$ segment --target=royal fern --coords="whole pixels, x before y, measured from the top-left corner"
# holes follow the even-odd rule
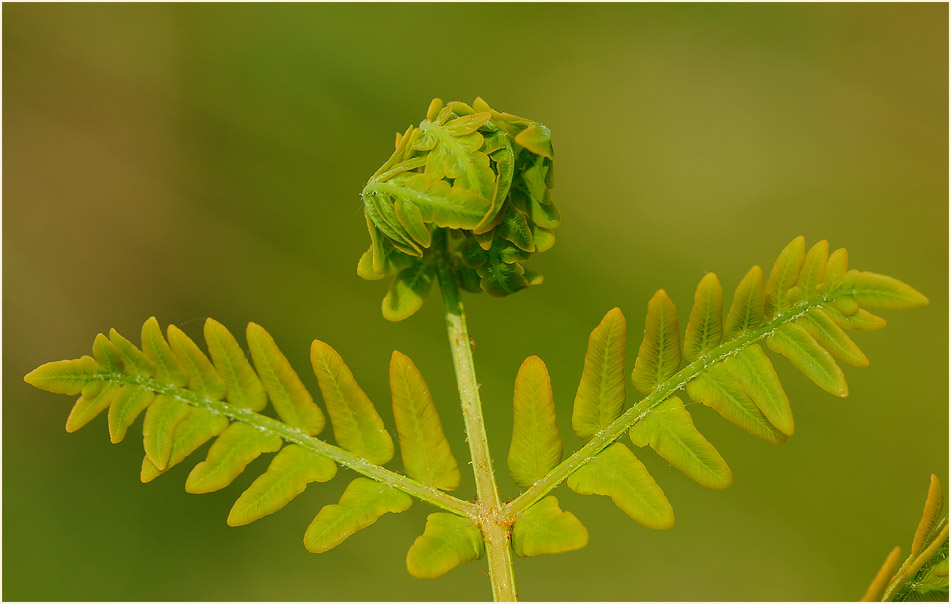
[[[184,485],[189,492],[204,493],[226,488],[257,456],[276,453],[266,471],[239,496],[228,517],[229,525],[243,525],[279,510],[313,482],[325,482],[336,476],[338,463],[357,472],[337,504],[323,507],[305,532],[304,543],[311,552],[325,552],[383,516],[408,510],[414,496],[444,510],[430,515],[423,533],[409,548],[406,567],[417,577],[435,577],[500,545],[488,538],[490,527],[503,527],[504,544],[521,557],[583,548],[589,535],[577,517],[563,510],[549,492],[564,481],[576,493],[606,495],[638,523],[661,530],[674,524],[673,510],[664,493],[622,438],[626,432],[635,448],[649,447],[697,483],[721,490],[734,480],[726,461],[696,428],[679,392],[710,408],[749,433],[780,444],[795,431],[790,404],[763,345],[783,356],[821,388],[840,397],[848,390],[837,360],[860,367],[869,361],[844,330],[876,330],[886,322],[865,309],[905,309],[927,304],[926,298],[904,283],[883,275],[847,269],[847,253],[841,249],[829,254],[825,240],[807,250],[800,236],[783,249],[768,278],[756,266],[740,281],[724,322],[722,288],[713,272],[701,279],[682,339],[677,309],[662,289],[649,301],[644,334],[630,379],[643,398],[627,407],[626,322],[620,309],[612,309],[591,333],[572,413],[572,427],[584,445],[564,459],[549,374],[538,357],[526,358],[515,379],[513,432],[507,462],[514,481],[527,490],[513,500],[491,510],[448,494],[460,485],[459,465],[452,454],[429,390],[419,370],[406,355],[394,351],[389,369],[393,408],[404,473],[384,468],[395,456],[395,445],[378,412],[338,353],[323,341],[313,342],[311,360],[336,444],[320,439],[326,417],[266,330],[252,322],[246,332],[250,361],[227,328],[209,318],[203,330],[210,358],[182,330],[170,325],[164,335],[153,317],[143,324],[140,348],[114,331],[95,337],[92,356],[45,364],[26,376],[27,383],[56,393],[80,395],[67,420],[67,431],[76,431],[107,409],[111,441],[120,442],[135,419],[144,412],[142,481],[151,481],[215,438],[204,460],[193,468]]]

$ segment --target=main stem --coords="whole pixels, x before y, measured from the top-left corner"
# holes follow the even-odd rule
[[[437,260],[437,275],[445,307],[448,334],[457,381],[476,483],[478,519],[484,537],[494,601],[516,601],[517,597],[510,539],[510,523],[505,520],[495,478],[483,420],[482,408],[472,355],[472,351],[457,279],[442,253]],[[444,253],[444,247],[439,251]]]

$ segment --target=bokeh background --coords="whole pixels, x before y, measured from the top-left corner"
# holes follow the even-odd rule
[[[859,598],[891,546],[909,547],[932,473],[948,477],[948,5],[748,5],[372,5],[3,5],[3,599],[14,600],[479,600],[491,597],[483,562],[464,566],[435,581],[413,580],[404,569],[404,555],[432,510],[419,503],[402,516],[388,516],[326,555],[308,554],[300,539],[320,506],[336,501],[348,480],[313,486],[281,512],[238,530],[224,524],[231,503],[268,462],[261,458],[226,491],[199,497],[183,492],[184,478],[205,449],[149,485],[139,484],[141,422],[121,445],[109,445],[104,416],[74,435],[62,429],[72,401],[27,387],[21,376],[43,362],[88,354],[95,334],[113,327],[134,339],[150,314],[200,337],[203,318],[213,316],[240,334],[251,319],[269,329],[312,391],[317,392],[306,355],[314,337],[336,346],[392,428],[386,365],[393,348],[412,356],[429,382],[458,459],[467,456],[438,296],[407,322],[388,324],[379,313],[385,283],[360,281],[354,267],[368,242],[358,194],[367,177],[390,155],[394,133],[422,120],[431,97],[470,101],[479,94],[496,108],[540,120],[553,129],[557,160],[555,199],[564,217],[554,249],[531,260],[546,283],[503,300],[466,297],[488,425],[505,498],[518,494],[503,466],[511,427],[511,392],[517,368],[526,355],[539,354],[549,366],[567,450],[579,446],[570,429],[570,410],[589,332],[612,306],[621,306],[629,321],[629,368],[633,363],[649,297],[659,287],[669,291],[685,323],[695,285],[705,271],[716,270],[729,293],[752,263],[768,266],[796,234],[849,249],[853,266],[899,277],[931,297],[929,308],[886,314],[887,330],[854,336],[873,362],[870,369],[845,368],[852,394],[842,401],[821,391],[779,358],[775,361],[793,404],[798,433],[781,447],[756,440],[702,407],[692,407],[697,423],[732,466],[737,484],[723,493],[702,489],[647,450],[641,456],[674,504],[677,526],[658,533],[635,524],[604,498],[555,492],[590,530],[590,545],[580,552],[515,561],[520,595],[533,600],[834,600]],[[471,476],[458,493],[474,496]]]

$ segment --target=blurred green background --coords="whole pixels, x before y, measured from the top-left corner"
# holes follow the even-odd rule
[[[458,459],[467,455],[438,296],[403,324],[387,323],[379,311],[386,284],[359,280],[354,266],[368,244],[359,195],[365,180],[391,153],[394,133],[420,121],[432,96],[470,101],[479,94],[497,109],[531,117],[552,127],[557,157],[556,200],[564,217],[555,248],[531,261],[546,283],[501,301],[478,295],[466,298],[488,425],[505,498],[518,494],[503,466],[511,427],[511,391],[521,359],[538,353],[549,366],[567,450],[579,446],[570,429],[570,410],[589,332],[608,309],[620,305],[629,321],[629,368],[633,363],[650,294],[665,287],[686,319],[695,286],[705,271],[716,270],[729,293],[752,263],[770,267],[778,251],[797,234],[849,249],[852,266],[896,276],[931,297],[926,309],[884,313],[890,324],[883,332],[854,336],[873,362],[870,369],[845,368],[852,395],[842,401],[819,390],[780,358],[775,362],[792,401],[798,433],[782,447],[756,440],[702,407],[691,407],[697,423],[731,464],[737,484],[723,493],[702,489],[647,450],[641,456],[674,504],[677,525],[658,533],[636,525],[604,498],[555,493],[590,529],[590,545],[580,552],[515,561],[521,597],[536,600],[836,600],[859,598],[891,547],[910,545],[932,471],[948,484],[948,5],[747,5],[252,5],[3,5],[3,599],[14,600],[479,600],[491,597],[483,562],[464,566],[435,581],[412,579],[403,558],[431,510],[419,503],[402,516],[388,516],[326,555],[308,554],[300,539],[321,505],[336,501],[348,480],[313,486],[281,512],[238,530],[225,525],[230,504],[268,462],[260,459],[226,491],[200,497],[184,493],[184,478],[205,449],[151,484],[139,484],[140,422],[121,445],[109,445],[104,417],[72,436],[62,430],[71,401],[27,387],[21,376],[43,362],[88,354],[95,334],[113,327],[133,339],[151,314],[198,337],[204,317],[213,316],[240,334],[251,319],[267,327],[315,393],[307,356],[312,338],[336,346],[392,428],[386,367],[393,348],[412,356],[429,382]],[[474,496],[471,476],[458,493]]]

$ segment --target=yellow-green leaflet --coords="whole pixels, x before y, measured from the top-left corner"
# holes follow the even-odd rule
[[[869,360],[857,345],[829,315],[824,309],[814,308],[806,312],[806,314],[796,319],[795,323],[805,329],[816,341],[820,345],[836,358],[854,366],[869,366]]]
[[[906,309],[920,307],[928,304],[927,298],[906,284],[894,278],[879,274],[851,269],[845,273],[838,288],[833,292],[837,295],[845,295],[851,297],[860,305],[872,308],[899,309]]]
[[[643,394],[648,394],[658,385],[673,375],[680,366],[681,354],[679,327],[676,308],[664,290],[658,290],[651,299],[648,305],[644,338],[639,349],[632,375],[632,383]]]
[[[425,484],[449,491],[458,488],[461,478],[460,470],[446,438],[430,392],[421,374],[409,358],[398,351],[394,351],[391,358],[389,375],[394,415],[403,463],[407,475]]]
[[[798,236],[784,248],[775,262],[765,287],[764,298],[764,309],[766,317],[770,317],[787,308],[786,299],[787,292],[797,283],[800,270],[803,264],[805,255],[805,240],[803,236]]]
[[[653,479],[644,466],[623,443],[614,443],[605,449],[593,459],[569,476],[566,483],[570,489],[580,494],[595,494],[609,496],[616,505],[637,522],[649,528],[660,529],[670,528],[674,523],[674,516],[672,508],[662,490]]]
[[[109,340],[115,347],[121,356],[126,368],[126,373],[138,376],[152,376],[155,371],[155,365],[133,344],[114,329],[110,329]]]
[[[566,552],[583,548],[588,542],[588,531],[572,513],[561,510],[557,498],[553,496],[547,496],[520,513],[516,517],[512,532],[512,546],[516,555],[523,557]]]
[[[247,339],[254,364],[276,412],[285,423],[300,428],[308,434],[319,434],[325,426],[325,419],[323,413],[315,403],[286,358],[280,351],[273,339],[259,324],[249,323],[247,329]]]
[[[382,311],[385,318],[391,321],[400,321],[414,314],[423,304],[431,288],[435,273],[432,263],[421,260],[399,271],[391,283],[382,305]]]
[[[512,438],[507,461],[511,476],[518,486],[528,487],[544,476],[562,460],[563,446],[556,420],[554,403],[548,371],[543,361],[538,356],[531,356],[524,361],[520,368],[515,382],[513,402],[514,416]]]
[[[99,333],[96,337],[93,346],[93,354],[96,361],[105,371],[119,373],[123,372],[125,368],[125,364],[120,353],[104,334]]]
[[[816,292],[819,285],[823,281],[828,259],[828,244],[826,240],[821,240],[813,245],[806,254],[797,281],[796,286],[808,295]]]
[[[93,358],[87,355],[75,360],[66,360],[46,363],[27,374],[24,379],[28,383],[33,386],[53,393],[71,395],[79,394],[87,384],[99,370],[99,366]]]
[[[212,361],[227,390],[226,398],[229,403],[259,412],[267,406],[267,392],[234,336],[219,322],[209,318],[204,325],[204,335]]]
[[[658,454],[698,483],[709,488],[724,489],[730,486],[733,481],[732,473],[724,460],[713,446],[696,428],[681,399],[673,395],[656,407],[643,419],[630,429],[630,438],[636,446],[643,447],[649,444]]]
[[[481,532],[471,519],[447,513],[433,513],[428,516],[423,534],[415,539],[407,554],[406,565],[410,574],[418,578],[437,578],[459,565],[479,559],[484,555],[485,548]]]
[[[374,463],[383,464],[392,459],[394,452],[393,442],[373,404],[358,385],[349,369],[336,351],[324,342],[315,339],[311,348],[311,361],[333,428],[335,438],[339,446]]]
[[[763,273],[759,266],[755,266],[746,273],[737,288],[724,327],[724,339],[730,339],[738,333],[759,326],[763,320],[764,296]]]
[[[703,374],[699,375],[685,386],[690,398],[714,409],[724,418],[742,429],[755,436],[776,444],[787,442],[788,436],[776,428],[759,409],[741,385],[728,374],[721,363],[710,368]]]
[[[155,367],[154,377],[163,382],[179,386],[183,386],[188,382],[187,373],[163,336],[157,320],[153,315],[143,325],[141,333],[142,345],[142,351],[151,360]]]
[[[315,553],[325,552],[338,545],[359,530],[371,525],[385,513],[400,513],[410,508],[413,500],[403,492],[366,478],[360,477],[351,482],[342,495],[338,504],[330,504],[321,509],[306,531],[304,539],[304,544],[308,551]]]
[[[722,322],[722,287],[715,273],[707,273],[701,280],[696,289],[693,306],[685,333],[683,345],[683,358],[690,363],[703,353],[713,349],[720,344],[723,329]]]
[[[805,329],[794,323],[781,326],[766,339],[767,346],[772,350],[786,357],[795,367],[801,371],[822,389],[841,397],[847,396],[848,388],[842,370],[835,362],[829,352],[820,346]]]
[[[886,324],[886,320],[863,309],[859,309],[854,313],[850,315],[845,315],[835,307],[831,305],[822,309],[837,325],[844,329],[850,330],[867,331],[875,331],[883,328]]]
[[[753,344],[722,363],[730,376],[742,385],[753,401],[774,426],[787,435],[792,435],[794,431],[794,423],[790,404],[772,364],[759,344]]]
[[[66,423],[66,432],[74,432],[84,426],[112,404],[119,392],[119,388],[117,385],[99,382],[93,382],[83,388],[82,393],[72,409]]]
[[[877,602],[882,601],[882,598],[891,578],[901,562],[901,549],[896,546],[891,551],[862,598],[860,602]]]
[[[170,456],[173,439],[173,433],[177,425],[189,415],[189,406],[185,403],[168,395],[158,394],[146,412],[143,424],[143,442],[146,455],[149,461],[159,470],[165,470]]]
[[[585,440],[589,439],[620,416],[625,400],[625,353],[626,321],[619,308],[614,308],[606,314],[602,321],[591,333],[589,337],[583,372],[574,403],[572,418],[572,426],[579,438]]]
[[[153,401],[154,393],[148,390],[126,386],[121,389],[109,408],[108,420],[111,442],[116,443],[123,441],[128,429],[135,420]]]
[[[206,396],[214,400],[223,400],[227,392],[227,387],[208,358],[200,349],[197,344],[180,329],[174,325],[169,325],[167,330],[170,347],[184,368],[188,377],[188,388],[199,394]]]
[[[827,291],[839,285],[847,270],[848,262],[848,251],[840,247],[832,253],[827,260],[825,272],[821,283]]]
[[[944,507],[944,501],[942,487],[940,481],[936,475],[932,474],[930,480],[929,489],[924,508],[923,513],[915,534],[911,550],[911,556],[916,557],[921,553],[924,548],[928,538],[938,519]]]
[[[188,407],[188,414],[174,429],[172,444],[167,465],[163,470],[158,469],[146,456],[143,460],[140,473],[140,480],[147,483],[179,463],[209,440],[225,431],[229,424],[227,418],[213,413],[208,410],[195,407]]]
[[[231,424],[214,442],[208,452],[206,460],[195,466],[187,478],[185,488],[189,493],[204,493],[216,491],[229,485],[236,477],[242,473],[248,464],[262,454],[279,450],[283,443],[280,437],[272,434],[266,434],[254,427],[236,422]]]
[[[247,524],[279,510],[304,491],[307,485],[312,482],[327,482],[335,476],[337,469],[333,461],[313,453],[298,445],[291,444],[284,447],[272,460],[266,472],[259,476],[241,495],[231,509],[227,521],[230,526],[239,526]]]

